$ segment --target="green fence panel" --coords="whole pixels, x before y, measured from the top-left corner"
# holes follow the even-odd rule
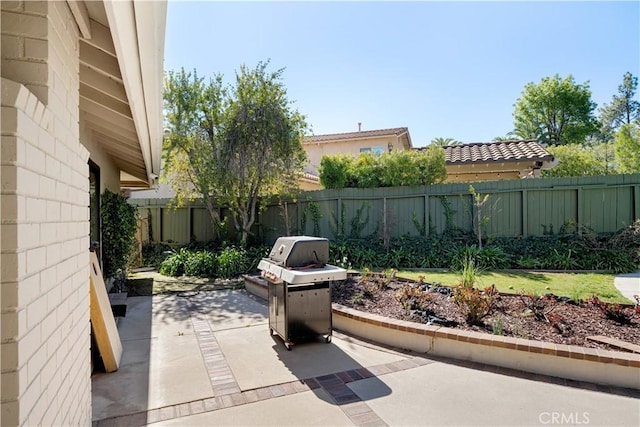
[[[493,236],[497,237],[510,236],[520,236],[523,234],[522,225],[522,192],[509,192],[490,194],[487,200],[481,210],[481,218],[486,218],[486,223],[482,228],[484,236]]]
[[[287,202],[289,228],[285,223],[282,207],[276,204],[269,205],[260,215],[252,230],[255,236],[268,243],[287,233],[314,235],[313,217],[307,209],[310,201],[317,204],[320,213],[319,224],[320,236],[335,239],[337,234],[344,232],[344,237],[383,237],[385,230],[391,238],[406,235],[417,235],[421,232],[441,234],[450,226],[470,233],[473,228],[472,218],[475,211],[467,182],[427,186],[363,189],[321,190],[302,193],[296,201]],[[531,179],[472,183],[476,192],[490,197],[482,209],[481,217],[485,217],[483,235],[487,237],[537,235],[573,230],[577,223],[590,227],[597,232],[614,232],[640,218],[640,174],[593,177]],[[153,240],[186,243],[193,237],[200,242],[214,238],[206,211],[199,202],[192,202],[191,208],[169,209],[169,199],[137,199],[130,202],[139,208],[148,210]],[[221,231],[220,239],[232,241],[238,238],[228,209],[221,209],[222,219],[226,218],[227,229]],[[359,210],[363,226],[358,234],[353,228]],[[302,230],[303,218],[306,214],[306,228]]]
[[[186,244],[190,242],[189,229],[189,208],[179,208],[177,209],[162,209],[162,240],[168,242],[173,242],[181,244]]]
[[[602,188],[586,189],[582,190],[583,204],[583,224],[591,228],[597,232],[614,232],[623,227],[628,225],[633,222],[634,209],[633,202],[634,195],[632,187],[615,187],[611,188],[601,187]]]
[[[569,190],[559,189],[546,189],[544,190],[527,190],[527,226],[528,234],[533,235],[540,235],[549,234],[552,232],[557,233],[565,224],[576,223],[578,220],[578,189]]]
[[[192,234],[196,241],[203,242],[209,241],[214,239],[214,232],[210,214],[209,213],[206,208],[200,208],[194,207],[191,214],[192,216]]]

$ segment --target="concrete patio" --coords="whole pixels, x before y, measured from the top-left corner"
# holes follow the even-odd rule
[[[386,348],[335,332],[331,345],[320,341],[298,344],[292,352],[286,350],[280,339],[268,334],[266,302],[241,290],[212,291],[128,298],[127,316],[119,321],[119,330],[124,349],[120,370],[111,374],[95,373],[92,378],[93,426],[132,425],[504,425],[539,425],[568,424],[632,426],[640,425],[640,392],[523,373],[485,365],[436,359]]]

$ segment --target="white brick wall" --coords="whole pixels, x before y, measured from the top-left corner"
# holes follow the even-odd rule
[[[88,152],[79,142],[78,82],[78,33],[66,2],[12,2],[2,1],[2,134],[0,163],[2,167],[0,202],[2,227],[0,253],[2,260],[0,273],[2,330],[0,343],[2,352],[1,368],[2,382],[1,425],[89,425],[91,421],[89,293],[88,285]]]

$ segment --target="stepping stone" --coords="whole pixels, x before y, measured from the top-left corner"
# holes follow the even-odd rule
[[[606,344],[610,346],[615,348],[622,349],[635,353],[640,353],[640,345],[637,345],[613,338],[597,335],[599,336],[589,336],[585,339],[595,342]]]

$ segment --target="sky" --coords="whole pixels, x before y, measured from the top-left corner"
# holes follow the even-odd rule
[[[578,84],[588,83],[598,107],[610,102],[626,72],[640,75],[640,1],[615,2],[429,2],[229,2],[168,0],[164,70],[195,69],[200,76],[223,75],[226,82],[233,83],[236,71],[243,63],[252,69],[261,61],[270,60],[269,70],[285,69],[282,80],[295,107],[306,116],[314,135],[357,131],[359,121],[363,131],[407,126],[415,147],[426,146],[435,137],[450,137],[463,142],[487,142],[512,130],[514,105],[527,83],[558,74],[562,77],[572,74]]]

